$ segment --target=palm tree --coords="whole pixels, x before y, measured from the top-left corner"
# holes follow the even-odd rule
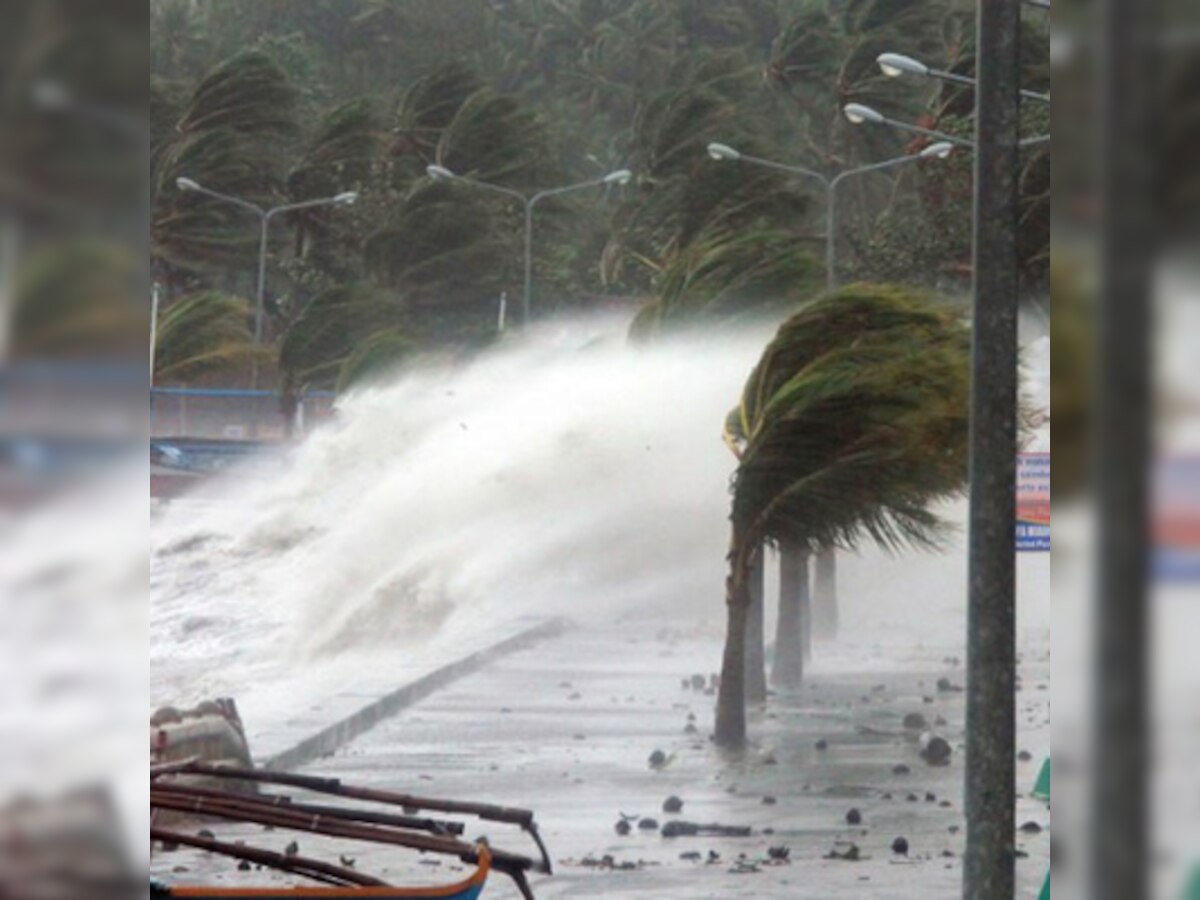
[[[763,543],[787,543],[813,551],[824,546],[852,547],[865,536],[889,550],[904,546],[937,547],[944,525],[928,507],[931,502],[960,492],[965,482],[969,335],[958,314],[919,295],[894,287],[853,285],[821,298],[787,320],[760,359],[727,426],[741,457],[733,480],[732,529],[726,586],[728,623],[716,722],[717,741],[732,748],[745,743],[745,654],[754,559]]]
[[[254,344],[251,326],[252,314],[250,304],[244,299],[209,290],[182,298],[166,306],[159,318],[155,354],[155,383],[172,382],[186,382],[208,373],[246,364],[259,350]]]
[[[298,132],[297,93],[280,67],[262,52],[242,53],[214,68],[198,85],[174,130],[174,138],[158,155],[154,186],[157,199],[152,232],[151,254],[173,266],[192,271],[248,263],[257,245],[255,230],[243,211],[200,194],[179,192],[175,180],[183,175],[221,192],[267,206],[282,193],[287,160]]]

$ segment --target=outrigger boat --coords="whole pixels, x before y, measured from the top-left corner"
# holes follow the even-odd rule
[[[150,776],[151,844],[187,846],[302,877],[318,886],[258,887],[177,886],[151,882],[151,899],[186,898],[193,900],[303,900],[309,898],[360,900],[478,900],[492,871],[508,875],[526,900],[534,900],[527,878],[529,872],[553,873],[551,861],[530,811],[487,804],[436,799],[343,784],[341,780],[188,761],[152,766]],[[475,868],[469,876],[455,883],[429,887],[395,886],[346,865],[219,840],[207,834],[192,834],[158,824],[164,814],[228,820],[343,839],[389,845],[454,857]],[[420,815],[427,812],[473,817],[485,821],[518,826],[532,838],[539,852],[538,860],[500,850],[483,841],[469,843],[460,839],[465,826],[460,822]],[[353,804],[326,805],[261,790],[264,786],[285,787],[357,802]],[[258,792],[246,791],[247,783]]]

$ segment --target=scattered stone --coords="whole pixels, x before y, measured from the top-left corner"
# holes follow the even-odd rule
[[[703,690],[706,686],[706,678],[701,674],[692,674],[690,681],[690,685],[693,689],[698,691]]]
[[[709,864],[717,863],[720,859],[720,854],[713,850],[709,850],[707,860]]]
[[[828,749],[828,742],[825,738],[821,738],[816,741],[814,745],[816,750],[820,751],[824,751]]]
[[[928,705],[935,703],[934,697],[927,695],[922,695],[922,702]]]
[[[662,803],[662,812],[670,814],[677,814],[681,812],[683,807],[683,802],[681,798],[675,795],[671,795]]]
[[[696,716],[694,712],[689,712],[687,717],[687,721],[692,722],[696,722]]]
[[[938,803],[940,808],[952,808],[952,803],[948,800],[943,800]]]
[[[788,861],[790,854],[790,848],[784,845],[768,846],[768,856],[771,860],[782,861]]]
[[[698,733],[698,729],[694,723],[689,721],[684,728],[684,733],[691,735]]]
[[[750,837],[752,833],[751,827],[741,826],[727,826],[715,823],[705,824],[691,822],[680,820],[670,820],[662,826],[661,835],[666,838],[698,836],[739,837]]]
[[[941,856],[944,858],[954,858],[955,854],[953,850],[948,849],[942,850]]]
[[[582,694],[578,692],[574,692],[567,697],[568,701],[574,701],[578,700],[582,698]]]
[[[894,766],[891,772],[895,775],[906,775],[910,773],[911,769],[905,764],[900,763]]]
[[[936,795],[932,792],[926,792],[924,798],[926,803],[933,803],[937,801]]]
[[[894,839],[891,845],[891,849],[893,853],[901,855],[907,855],[909,851],[909,845],[907,840],[904,836],[899,836]]]
[[[778,765],[778,760],[773,752],[769,752],[761,758],[761,763],[764,765]]]
[[[762,797],[762,805],[774,805],[777,803],[777,799],[774,796],[768,795]]]
[[[949,764],[952,753],[951,745],[944,738],[931,732],[925,732],[920,739],[919,748],[920,757],[930,766],[944,766]]]
[[[950,825],[947,830],[951,834],[957,834],[961,828],[958,825]]]
[[[1021,750],[1017,757],[1019,761],[1024,762],[1028,762],[1032,760],[1032,755],[1029,751],[1025,750]]]
[[[775,834],[775,829],[771,827],[766,827],[762,829],[762,835],[770,836]]]
[[[893,796],[890,792],[886,792],[882,794],[882,800],[892,800]]]
[[[632,828],[628,820],[622,819],[615,824],[614,829],[619,836],[626,836],[631,832]]]
[[[836,846],[824,858],[848,861],[859,861],[861,858],[861,852],[856,844],[850,843],[840,852]]]
[[[687,690],[691,688],[691,683],[689,679],[685,678],[681,680],[681,685],[682,689]]]
[[[906,797],[906,802],[918,802],[919,798],[915,793],[909,793]]]
[[[845,821],[850,825],[859,825],[862,821],[862,813],[856,808],[852,808],[845,813]]]
[[[936,685],[938,692],[961,692],[964,690],[961,686],[953,684],[948,677],[943,676],[938,679]]]
[[[178,843],[165,841],[161,845],[161,851],[165,853],[176,852],[179,848]]]
[[[657,820],[649,817],[639,819],[637,826],[639,830],[648,831],[657,831],[659,826]]]
[[[908,730],[919,731],[923,731],[928,730],[929,725],[925,717],[921,713],[913,712],[904,716],[903,721],[903,727]]]
[[[197,832],[197,836],[209,840],[214,840],[215,836],[213,832],[207,829],[201,829]]]
[[[187,866],[179,865],[173,868],[173,873],[180,874],[186,873],[189,871]]]
[[[697,851],[687,851],[680,854],[679,858],[684,861],[699,862],[702,858],[701,853]]]
[[[1041,825],[1035,821],[1030,820],[1022,824],[1019,829],[1023,834],[1040,834],[1043,830]]]
[[[578,733],[573,736],[574,740],[578,741],[582,741],[586,740],[586,736],[582,733]]]
[[[239,871],[250,871],[252,867],[250,863],[245,860],[239,862],[237,867]]]
[[[291,841],[284,850],[286,856],[293,856],[299,854],[299,846],[297,841]]]
[[[944,727],[948,724],[946,719],[943,716],[939,715],[935,717],[934,723],[935,727]]]
[[[648,759],[648,764],[651,769],[658,770],[663,768],[667,763],[667,755],[660,749],[655,749],[650,755]]]
[[[339,860],[342,865],[347,868],[354,868],[356,864],[356,859],[347,856],[343,854],[339,854]]]

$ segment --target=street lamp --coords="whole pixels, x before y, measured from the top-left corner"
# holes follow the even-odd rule
[[[435,181],[448,181],[498,193],[517,199],[524,206],[524,282],[522,319],[525,326],[530,322],[532,286],[532,251],[533,211],[537,203],[543,199],[590,187],[610,185],[626,185],[631,179],[633,173],[628,169],[619,169],[598,178],[551,189],[547,189],[528,195],[519,191],[457,174],[445,166],[430,165],[425,168],[428,176]]]
[[[898,129],[915,133],[934,138],[941,142],[947,142],[974,149],[975,141],[888,117],[872,108],[861,104],[847,104],[843,109],[843,113],[847,120],[855,125],[868,124],[880,124],[889,125]],[[1051,136],[1047,134],[1024,138],[1019,141],[1019,146],[1026,147],[1048,142]]]
[[[975,79],[956,73],[932,68],[922,62],[906,55],[891,52],[880,54],[876,59],[883,74],[891,78],[900,77],[907,74],[933,78],[974,88],[977,84]],[[1046,103],[1052,102],[1049,94],[1022,89],[1020,93],[1022,97]]]
[[[297,210],[330,205],[353,205],[359,197],[356,191],[346,191],[331,197],[286,204],[267,209],[248,201],[204,187],[193,179],[181,176],[176,179],[175,184],[181,191],[201,194],[238,207],[259,217],[260,233],[257,281],[254,341],[256,348],[261,344],[264,318],[267,241],[270,221],[278,214]],[[251,389],[256,391],[258,384],[258,359],[256,354],[252,359]],[[254,429],[257,433],[258,413],[256,404],[253,422]]]
[[[921,159],[946,159],[954,149],[954,144],[946,139],[929,145],[916,154],[910,154],[843,171],[832,177],[802,166],[781,163],[744,154],[729,145],[711,142],[706,149],[713,161],[737,161],[798,175],[814,178],[823,186],[826,196],[825,262],[827,291],[833,290],[836,285],[836,191],[841,182],[855,175],[878,171]]]

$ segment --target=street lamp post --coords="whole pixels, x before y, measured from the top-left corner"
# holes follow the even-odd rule
[[[919,134],[965,147],[973,148],[977,145],[974,140],[927,128],[885,116],[873,108],[860,104],[848,104],[843,109],[843,113],[848,121],[855,125],[868,124],[882,124],[891,126],[901,130]],[[1052,136],[1048,134],[1023,138],[1018,143],[1019,147],[1024,148],[1048,142]]]
[[[522,325],[528,325],[531,316],[533,236],[533,212],[537,203],[546,198],[586,188],[614,184],[624,185],[632,178],[632,172],[627,169],[619,169],[599,178],[560,187],[543,190],[529,196],[517,190],[459,175],[444,166],[430,165],[426,170],[429,177],[435,180],[450,181],[505,195],[516,199],[523,204],[524,212],[524,280],[522,314]]]
[[[813,178],[822,184],[826,197],[825,265],[826,273],[826,288],[828,292],[836,288],[836,191],[841,182],[855,175],[884,170],[909,162],[932,158],[945,159],[953,150],[953,143],[948,139],[939,141],[924,148],[918,154],[908,154],[872,164],[843,171],[831,178],[815,170],[797,165],[785,164],[745,154],[726,144],[710,143],[707,148],[709,155],[713,160],[743,162],[792,174]]]
[[[944,81],[974,88],[977,82],[974,78],[951,72],[930,67],[922,62],[906,55],[891,52],[880,54],[876,59],[883,74],[891,78],[901,77],[906,74],[935,78]],[[1019,95],[1023,98],[1045,103],[1051,103],[1051,95],[1022,88]]]
[[[270,221],[278,214],[309,208],[331,205],[352,205],[358,198],[357,192],[351,191],[343,192],[331,197],[287,204],[265,209],[254,203],[204,187],[191,178],[181,177],[176,179],[176,185],[180,190],[197,193],[234,205],[259,217],[260,228],[257,276],[254,342],[256,348],[261,344],[264,325],[264,315],[267,248]],[[256,354],[252,359],[251,389],[256,391],[258,384],[258,359]],[[256,403],[252,426],[257,432],[258,414]]]

